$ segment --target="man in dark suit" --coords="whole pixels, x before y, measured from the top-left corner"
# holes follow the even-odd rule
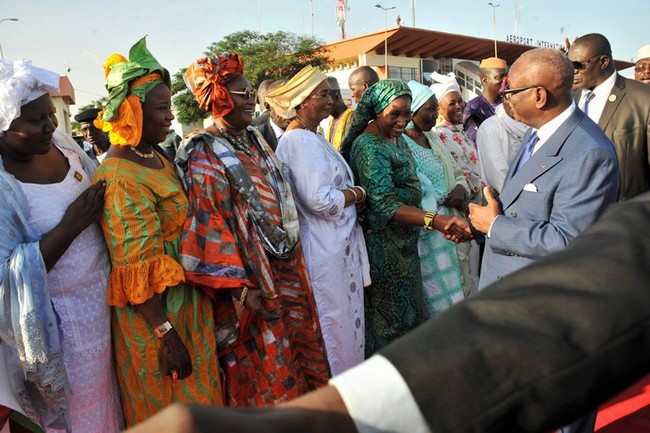
[[[626,200],[650,189],[650,143],[647,139],[650,135],[650,87],[640,82],[625,78],[618,74],[615,68],[609,42],[603,35],[594,33],[583,36],[574,41],[567,54],[575,69],[573,88],[578,91],[578,105],[593,120],[597,123],[614,145],[619,161],[621,176],[621,199]]]
[[[260,99],[265,109],[264,112],[253,120],[252,124],[262,135],[271,148],[274,150],[276,149],[280,138],[286,129],[290,122],[290,119],[285,119],[278,115],[272,107],[265,101],[265,100]],[[284,83],[284,80],[276,80],[267,87],[265,94]]]
[[[365,432],[369,431],[459,433],[548,432],[605,401],[650,371],[650,229],[650,192],[633,200],[615,205],[596,224],[564,250],[549,256],[501,280],[478,295],[454,306],[393,343],[369,360],[332,380],[335,386],[328,386],[274,409],[240,410],[174,405],[129,433],[250,432]],[[367,368],[377,358],[390,365],[380,372]],[[405,400],[414,412],[398,407]],[[376,392],[376,385],[386,384],[385,392]]]
[[[511,164],[498,200],[494,198],[490,189],[486,188],[487,207],[470,204],[470,219],[474,228],[487,236],[479,283],[480,289],[550,253],[564,249],[575,237],[591,225],[609,205],[617,200],[619,188],[619,173],[615,154],[610,142],[594,122],[575,106],[572,93],[573,67],[564,54],[557,50],[536,49],[524,53],[512,66],[509,77],[509,88],[504,91],[504,96],[516,119],[532,128],[523,139],[524,144]]]

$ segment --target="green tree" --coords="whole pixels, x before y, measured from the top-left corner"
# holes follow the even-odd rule
[[[258,87],[263,80],[270,79],[282,79],[292,76],[305,66],[309,64],[324,69],[331,61],[327,54],[322,48],[323,42],[315,38],[281,31],[274,33],[263,34],[248,30],[234,33],[226,36],[221,41],[210,44],[205,55],[212,55],[223,52],[236,52],[244,58],[244,74],[254,87]],[[182,78],[184,69],[174,75],[172,86],[173,100],[177,113],[178,120],[182,123],[190,123],[207,118],[209,114],[198,107],[191,94],[185,87]]]

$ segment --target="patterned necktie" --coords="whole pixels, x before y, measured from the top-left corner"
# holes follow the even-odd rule
[[[589,91],[585,100],[582,111],[588,116],[589,115],[588,111],[589,107],[589,104],[594,97],[595,97],[595,93],[593,91]]]
[[[536,132],[533,132],[529,138],[529,139],[525,146],[524,150],[516,168],[515,173],[526,163],[531,156],[533,152],[533,150],[539,139]]]

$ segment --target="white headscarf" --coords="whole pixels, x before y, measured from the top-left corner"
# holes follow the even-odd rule
[[[31,65],[31,61],[22,59],[16,61],[4,60],[0,60],[0,133],[8,130],[13,120],[20,117],[22,106],[32,101],[49,92],[58,92],[59,84],[59,75],[51,71],[33,66]]]
[[[637,53],[636,59],[635,63],[642,59],[649,58],[650,58],[650,44],[649,44],[640,48]]]
[[[443,75],[436,72],[433,72],[430,76],[433,82],[433,83],[430,87],[436,96],[439,101],[450,92],[455,91],[460,94],[461,90],[454,73],[452,72],[446,75]]]

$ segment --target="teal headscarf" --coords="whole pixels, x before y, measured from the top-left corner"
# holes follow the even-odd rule
[[[415,81],[412,80],[407,83],[412,93],[413,101],[412,99],[411,108],[414,116],[417,112],[430,98],[435,96],[435,95],[431,88]],[[413,120],[407,125],[407,129],[413,129],[414,125]]]
[[[398,98],[406,95],[411,97],[411,92],[406,83],[398,80],[381,80],[365,90],[357,106],[351,125],[342,145],[341,152],[344,157],[348,162],[353,143],[358,136],[362,134],[369,122],[372,120],[393,101]]]
[[[411,109],[414,115],[433,95],[434,97],[434,92],[427,86],[412,80],[408,82],[408,86],[412,94],[412,98]]]

